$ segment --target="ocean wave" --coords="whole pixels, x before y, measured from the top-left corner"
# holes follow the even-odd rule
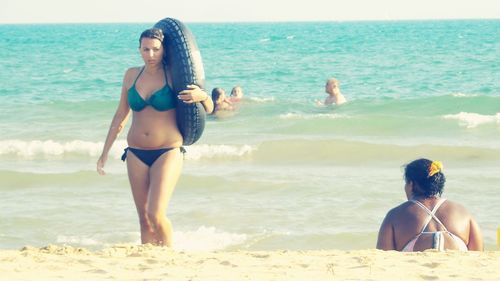
[[[101,244],[103,242],[101,242],[97,239],[94,237],[85,237],[66,235],[58,235],[55,242],[59,243],[72,245],[89,246],[97,246]]]
[[[468,98],[477,97],[480,95],[478,94],[474,94],[458,93],[452,93],[451,96],[456,97],[461,97]]]
[[[467,142],[460,141],[455,143],[426,140],[411,142],[406,141],[384,140],[376,141],[329,139],[308,140],[300,139],[270,140],[252,145],[246,144],[197,144],[186,147],[187,152],[185,156],[186,161],[200,162],[207,161],[249,160],[266,163],[304,161],[313,161],[310,163],[336,162],[359,163],[376,160],[410,159],[419,155],[438,154],[443,158],[456,159],[498,160],[499,154],[498,146],[487,143]],[[31,141],[8,140],[0,142],[0,158],[9,159],[26,160],[30,161],[36,159],[65,161],[70,159],[79,161],[96,160],[102,150],[103,143],[77,140],[67,142],[47,141]],[[126,140],[118,140],[114,145],[109,154],[109,158],[120,159],[126,144]],[[500,114],[496,114],[495,120],[500,120]],[[51,167],[55,167],[53,163]]]
[[[74,140],[65,142],[61,142],[52,140],[33,140],[29,141],[19,140],[4,140],[0,142],[0,155],[14,155],[22,158],[51,157],[58,157],[70,155],[81,155],[95,157],[99,156],[103,147],[103,142],[94,142],[79,140]],[[118,159],[126,146],[126,140],[117,140],[115,143],[109,154],[110,156]]]
[[[252,153],[256,148],[252,146],[248,145],[213,145],[203,144],[201,145],[194,145],[187,148],[186,159],[189,160],[195,160],[206,159],[234,157],[240,157],[248,155]]]
[[[302,119],[306,120],[311,119],[331,119],[346,118],[346,116],[344,115],[329,113],[310,114],[304,113],[288,113],[279,115],[280,120],[281,119]]]
[[[450,114],[442,116],[444,119],[453,120],[458,120],[461,126],[465,126],[467,128],[475,128],[480,125],[494,123],[500,123],[500,113],[496,113],[495,115],[484,115],[476,113],[462,112],[456,114]]]
[[[219,230],[215,227],[200,226],[198,229],[189,231],[174,231],[173,235],[174,245],[174,249],[178,251],[209,251],[222,250],[231,246],[243,244],[248,238],[247,234],[242,234],[227,232]],[[76,235],[58,235],[55,242],[75,246],[80,246],[93,248],[108,247],[115,241],[117,237],[126,243],[136,244],[140,244],[140,232],[126,232],[124,233],[119,233]]]
[[[253,102],[259,103],[274,102],[275,100],[275,98],[273,97],[249,97],[248,99]]]
[[[17,140],[4,140],[0,142],[0,156],[7,156],[11,155],[25,159],[31,159],[39,157],[54,157],[79,156],[97,158],[102,151],[103,142],[94,142],[77,140],[62,142],[51,140],[33,140],[29,141]],[[254,151],[255,147],[248,145],[214,145],[202,144],[200,145],[193,145],[186,148],[188,151],[185,158],[188,160],[195,160],[221,158],[236,157],[236,158],[248,155]],[[125,140],[117,140],[110,151],[109,156],[116,159],[120,159],[124,148],[128,146]]]
[[[208,251],[221,250],[234,245],[238,245],[244,243],[248,238],[246,234],[233,233],[221,231],[214,227],[201,226],[196,231],[175,231],[173,235],[174,245],[174,250],[199,251]]]

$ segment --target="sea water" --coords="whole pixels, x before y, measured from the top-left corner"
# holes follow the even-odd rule
[[[421,157],[442,161],[447,179],[444,196],[463,204],[476,218],[484,234],[486,249],[496,249],[496,231],[500,224],[500,76],[500,20],[469,20],[463,21],[313,22],[307,23],[187,23],[197,40],[204,61],[207,93],[214,87],[223,87],[228,93],[235,84],[243,87],[245,98],[234,115],[222,118],[208,117],[204,136],[194,145],[188,147],[183,172],[167,211],[174,226],[174,248],[184,250],[364,249],[375,247],[378,229],[386,213],[405,200],[401,165]],[[24,245],[66,244],[96,249],[119,243],[139,243],[140,237],[137,217],[124,165],[119,158],[126,145],[126,128],[111,150],[105,176],[97,176],[95,166],[120,96],[122,78],[126,69],[142,63],[137,47],[140,32],[151,24],[92,24],[0,25],[0,248],[18,248]],[[337,77],[348,103],[341,106],[317,107],[314,101],[325,99],[324,86],[327,77]]]

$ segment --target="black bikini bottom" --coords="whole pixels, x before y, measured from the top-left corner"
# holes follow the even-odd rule
[[[135,155],[145,164],[150,167],[151,167],[158,158],[165,153],[171,150],[176,149],[174,148],[167,148],[148,150],[128,147],[124,149],[124,152],[121,158],[122,161],[126,161],[125,160],[127,156],[127,151],[131,151]],[[187,151],[183,148],[185,147],[180,147],[181,152],[184,153]]]

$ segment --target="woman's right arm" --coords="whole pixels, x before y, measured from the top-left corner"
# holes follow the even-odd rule
[[[393,210],[391,210],[386,216],[380,227],[378,235],[376,248],[382,250],[396,250],[395,239],[394,230],[392,222],[392,216]]]
[[[104,169],[103,169],[106,163],[110,149],[127,122],[131,111],[129,106],[127,97],[128,91],[127,83],[129,79],[131,70],[130,68],[124,75],[124,79],[122,84],[121,95],[118,107],[115,113],[110,126],[103,148],[101,155],[97,162],[97,172],[101,175],[105,175]]]

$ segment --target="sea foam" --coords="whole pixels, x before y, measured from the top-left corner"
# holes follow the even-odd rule
[[[102,151],[103,142],[94,142],[79,140],[74,140],[65,142],[50,140],[33,140],[29,141],[19,140],[4,140],[0,142],[0,156],[6,156],[13,155],[19,158],[30,159],[40,157],[46,158],[55,157],[76,156],[98,158]],[[201,145],[193,145],[186,148],[188,152],[184,158],[188,160],[195,160],[221,158],[235,157],[236,158],[248,155],[257,148],[249,145],[227,145],[223,144],[219,145],[199,144]],[[109,153],[110,158],[119,159],[123,153],[123,149],[128,146],[125,140],[117,140],[114,144]]]
[[[98,157],[102,150],[103,142],[94,142],[79,140],[75,140],[63,142],[51,140],[4,140],[0,142],[0,155],[15,155],[22,158],[49,157],[58,157],[70,155],[81,155],[94,157]],[[110,156],[118,159],[126,146],[126,142],[123,140],[118,140],[114,145],[110,152]]]
[[[173,249],[180,251],[209,251],[222,250],[230,246],[243,244],[248,239],[248,235],[228,232],[220,230],[214,227],[201,226],[194,230],[180,231],[174,231],[173,236]],[[118,238],[123,243],[140,244],[140,234],[138,230],[137,232],[112,233],[100,234],[65,235],[58,235],[55,243],[94,248],[103,248],[111,246],[110,241]]]
[[[245,234],[232,233],[219,230],[213,227],[200,226],[197,230],[191,231],[175,231],[173,236],[174,244],[174,249],[178,250],[197,251],[208,251],[221,250],[233,245],[238,245],[244,243],[247,239],[247,235]]]
[[[455,120],[459,121],[461,126],[465,126],[467,128],[475,128],[480,125],[492,123],[500,123],[500,113],[496,113],[495,115],[484,115],[476,113],[461,112],[457,114],[451,114],[442,116],[444,119]]]
[[[287,114],[282,114],[278,117],[281,119],[306,119],[304,120],[311,119],[332,119],[345,118],[345,116],[344,115],[329,113],[310,114],[302,113],[285,113]]]
[[[214,145],[202,144],[200,145],[194,145],[187,148],[186,159],[191,160],[209,159],[226,157],[235,157],[237,158],[249,155],[257,148],[249,145]]]

